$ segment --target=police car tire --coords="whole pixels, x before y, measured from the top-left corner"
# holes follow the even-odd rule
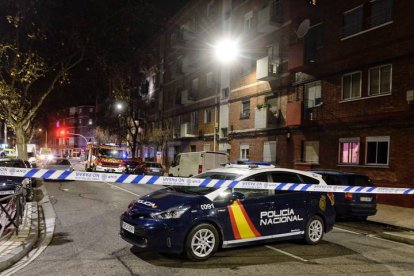
[[[307,244],[314,245],[320,242],[322,239],[324,235],[324,231],[325,227],[323,219],[319,216],[315,215],[308,220],[305,231],[305,235],[304,239]]]
[[[215,254],[219,246],[219,235],[217,229],[212,225],[207,223],[203,223],[196,226],[191,230],[186,239],[185,248],[185,253],[188,258],[194,261],[202,261],[206,260]],[[193,248],[194,244],[193,244],[196,236],[200,237],[201,236],[208,238],[209,243],[213,243],[212,244],[205,254],[198,252],[194,252]],[[206,242],[206,240],[203,241]]]

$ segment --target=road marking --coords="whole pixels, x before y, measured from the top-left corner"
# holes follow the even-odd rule
[[[386,241],[392,243],[401,245],[405,245],[412,246],[412,245],[400,242],[387,239],[380,237],[377,235],[367,234],[359,232],[357,232],[341,228],[337,227],[332,227],[336,230],[340,230],[339,231],[351,233],[357,235],[362,235],[367,237],[372,238],[383,241]]]
[[[107,182],[104,182],[113,188],[115,188],[123,191],[134,195],[139,197],[140,195],[135,193],[128,190],[115,185],[111,184]]]
[[[276,248],[271,246],[266,245],[265,247],[272,250],[283,254],[299,260],[303,262],[309,262],[309,260],[305,259],[300,257],[287,252]]]

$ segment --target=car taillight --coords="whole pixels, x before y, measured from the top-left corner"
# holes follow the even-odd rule
[[[352,201],[353,194],[349,192],[346,192],[344,195],[345,202],[346,201]]]
[[[202,169],[203,169],[202,165],[199,165],[198,168],[198,174],[201,174],[202,173]]]

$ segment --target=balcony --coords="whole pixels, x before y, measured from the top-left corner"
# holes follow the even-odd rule
[[[296,101],[294,102],[288,102],[287,104],[286,121],[286,125],[289,126],[298,126],[302,124],[302,111],[303,113],[302,101]]]
[[[180,136],[181,138],[186,137],[195,137],[195,126],[190,124],[188,121],[187,123],[185,123],[181,124],[180,132]]]
[[[276,30],[281,26],[282,20],[281,11],[279,11],[280,7],[273,7],[273,5],[269,5],[258,12],[258,14],[257,31],[263,33],[270,33]]]
[[[288,52],[288,70],[291,71],[302,71],[305,65],[304,60],[304,42],[302,41],[298,43],[290,46]]]
[[[255,113],[255,128],[260,129],[276,127],[278,114],[279,114],[278,110],[267,107],[264,107],[260,108],[256,108]]]
[[[265,81],[269,81],[277,79],[280,72],[280,64],[271,60],[268,56],[257,60],[256,65],[256,79],[259,80]]]
[[[188,90],[182,90],[181,93],[181,104],[191,104],[195,102],[196,100],[194,95],[195,94]]]

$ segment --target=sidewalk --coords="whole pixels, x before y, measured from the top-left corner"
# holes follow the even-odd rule
[[[389,205],[381,204],[377,204],[377,214],[374,216],[368,217],[368,221],[387,225],[392,226],[403,229],[405,231],[391,232],[393,231],[386,232],[382,232],[382,237],[388,239],[409,244],[414,245],[414,208],[406,208]]]

